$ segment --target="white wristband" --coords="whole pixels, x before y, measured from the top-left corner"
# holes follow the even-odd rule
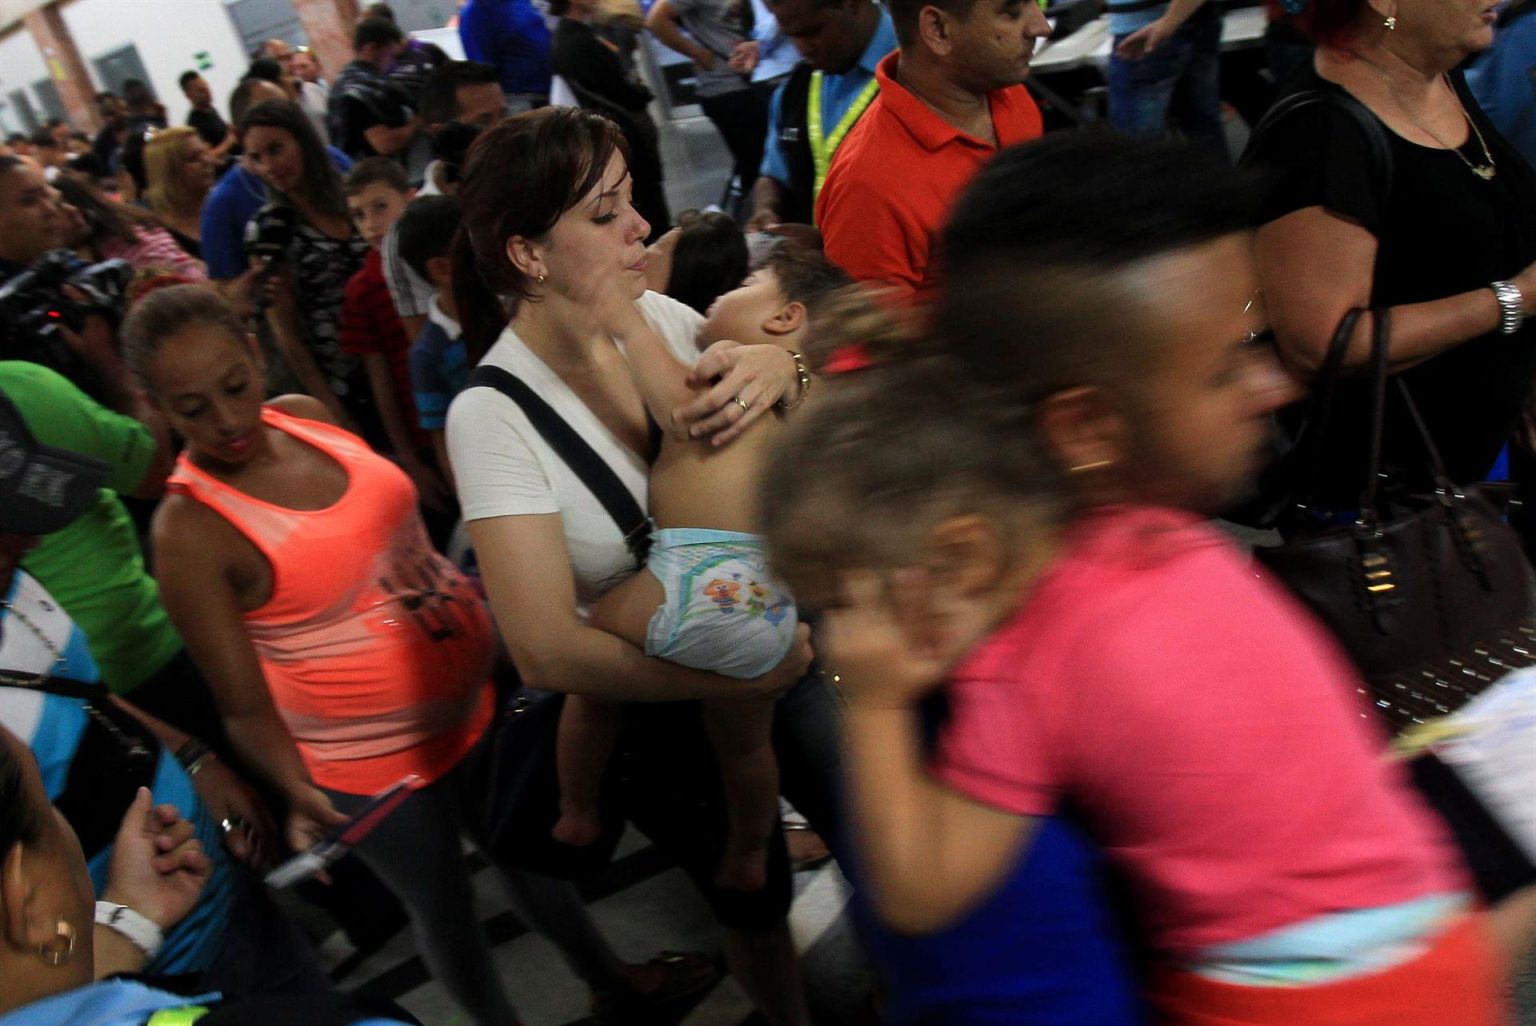
[[[122,935],[152,959],[159,951],[163,943],[163,934],[160,928],[148,918],[126,906],[106,901],[96,901],[94,923],[105,926]]]

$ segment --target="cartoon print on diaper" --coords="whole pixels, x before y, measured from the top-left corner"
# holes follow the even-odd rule
[[[713,579],[706,584],[703,590],[704,595],[712,602],[719,606],[722,613],[732,613],[738,601],[737,597],[740,591],[740,585],[736,583],[719,579]]]
[[[761,614],[771,625],[776,626],[782,623],[789,611],[794,608],[793,602],[786,598],[782,598],[776,602],[766,607]]]
[[[755,580],[746,579],[740,574],[732,574],[730,580],[715,578],[707,582],[703,589],[704,596],[724,613],[735,613],[739,604],[742,611],[754,616],[759,616],[776,626],[782,622],[787,614],[794,607],[792,601],[786,597],[775,598],[774,591]],[[746,587],[745,602],[742,601],[742,583],[744,579]]]

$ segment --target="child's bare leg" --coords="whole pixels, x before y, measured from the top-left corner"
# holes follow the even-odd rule
[[[616,703],[571,694],[566,700],[560,720],[557,748],[557,763],[561,793],[561,816],[552,832],[556,840],[581,846],[595,842],[602,833],[598,805],[603,777],[620,728],[619,707]],[[643,647],[647,625],[663,595],[660,584],[652,574],[642,572],[606,593],[589,614],[588,624]]]
[[[607,591],[589,612],[588,625],[618,637],[643,650],[646,644],[650,621],[665,600],[665,592],[661,583],[649,570],[643,570]]]
[[[620,726],[619,707],[616,703],[568,694],[561,713],[557,742],[557,767],[559,776],[561,815],[551,833],[556,840],[573,845],[591,845],[601,837],[602,826],[598,808],[602,781]]]
[[[713,699],[704,703],[704,723],[721,768],[729,816],[729,831],[725,852],[716,875],[717,886],[746,891],[759,889],[767,884],[768,843],[779,812],[778,798],[779,778],[776,760],[770,740],[775,701],[771,698]]]

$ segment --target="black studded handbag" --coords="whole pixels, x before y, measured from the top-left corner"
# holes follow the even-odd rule
[[[1282,544],[1255,550],[1262,572],[1288,587],[1336,636],[1361,671],[1362,685],[1379,715],[1398,731],[1453,712],[1507,672],[1536,663],[1536,620],[1532,610],[1533,576],[1516,532],[1505,523],[1496,492],[1486,486],[1458,487],[1447,476],[1438,451],[1405,383],[1386,374],[1389,315],[1383,308],[1373,311],[1371,432],[1368,461],[1353,522],[1294,533]],[[1386,499],[1380,492],[1383,425],[1389,397],[1403,402],[1422,441],[1435,486],[1433,493]],[[1303,463],[1327,443],[1328,406],[1346,346],[1363,311],[1353,310],[1341,323],[1313,391],[1314,403],[1291,459]],[[1306,506],[1305,488],[1295,502]]]

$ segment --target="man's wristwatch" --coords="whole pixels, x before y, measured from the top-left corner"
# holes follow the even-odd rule
[[[1494,281],[1490,286],[1495,295],[1501,310],[1500,330],[1502,334],[1512,335],[1519,331],[1526,317],[1523,307],[1524,299],[1518,287],[1507,281]]]
[[[123,936],[143,952],[147,958],[153,958],[163,945],[163,934],[160,928],[148,918],[126,906],[108,901],[96,901],[94,922],[109,928]]]

